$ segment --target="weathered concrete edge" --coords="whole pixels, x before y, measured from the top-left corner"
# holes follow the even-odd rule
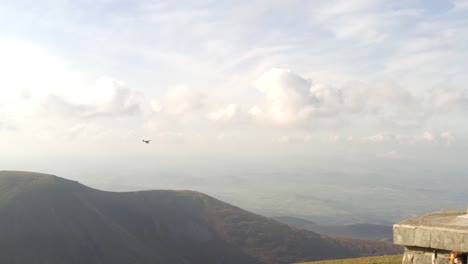
[[[409,246],[414,246],[426,248],[431,248],[449,250],[458,250],[464,252],[468,252],[468,230],[462,230],[444,227],[437,227],[417,226],[405,224],[394,224],[393,228],[394,240],[394,244]]]
[[[468,228],[467,230],[463,230],[451,228],[445,227],[441,227],[423,226],[425,225],[418,226],[407,224],[393,224],[394,230],[396,226],[406,228],[412,228],[417,229],[415,228],[429,229],[441,231],[447,231],[459,233],[468,233]]]

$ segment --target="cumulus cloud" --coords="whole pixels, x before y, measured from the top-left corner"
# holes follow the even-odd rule
[[[155,98],[151,101],[152,110],[155,112],[162,112],[175,115],[180,115],[197,112],[206,106],[206,97],[202,94],[189,89],[187,86],[178,86],[169,90],[166,95],[159,99]]]
[[[384,142],[389,140],[389,136],[382,133],[380,133],[364,138],[367,140],[371,142]]]
[[[440,137],[443,142],[448,145],[450,145],[455,141],[455,137],[451,134],[453,133],[448,132],[444,132],[440,134]]]
[[[0,132],[3,131],[13,131],[17,129],[12,123],[8,123],[3,121],[0,121]]]
[[[310,93],[311,82],[290,71],[291,70],[273,68],[260,76],[256,81],[254,85],[264,96],[264,100],[260,105],[250,109],[250,113],[257,118],[271,122],[280,125],[288,125],[302,123],[310,118],[317,106],[317,98]]]
[[[254,105],[256,106],[251,107],[248,111],[248,114],[255,118],[259,118],[262,114],[263,113],[262,109],[258,106]]]
[[[366,90],[372,98],[372,102],[375,104],[381,104],[387,101],[387,104],[400,105],[407,105],[413,102],[413,97],[407,90],[403,89],[396,84],[391,82],[375,82],[368,86],[373,86],[366,89]]]
[[[438,89],[431,92],[431,102],[433,107],[435,111],[439,112],[452,111],[464,111],[468,109],[468,96],[467,92],[463,90],[447,89]]]
[[[171,88],[162,96],[149,99],[150,107],[150,111],[145,115],[144,126],[148,133],[156,133],[160,140],[166,140],[173,143],[179,142],[190,142],[199,140],[201,133],[208,131],[209,121],[218,121],[222,123],[227,122],[231,122],[230,118],[235,118],[237,110],[229,108],[223,109],[219,108],[209,113],[208,97],[205,94],[195,91],[187,86],[177,86]]]
[[[422,141],[440,144],[450,145],[455,141],[455,137],[449,132],[448,131],[437,134],[432,132],[427,131],[425,132],[418,138]]]
[[[307,134],[303,136],[302,139],[303,142],[311,142],[314,138],[314,136],[310,134]]]
[[[314,84],[310,89],[310,93],[316,98],[318,107],[316,110],[316,113],[321,115],[325,115],[325,116],[337,114],[342,110],[346,103],[344,98],[343,91],[323,84]]]
[[[152,111],[157,113],[161,112],[163,108],[160,102],[159,103],[156,99],[152,99],[150,102]]]
[[[98,106],[95,114],[100,115],[98,114],[123,115],[133,115],[139,113],[140,109],[140,104],[136,98],[132,90],[123,87],[115,88],[112,98],[108,101],[104,102],[104,104]]]
[[[376,82],[372,83],[356,82],[350,82],[338,88],[320,83],[314,83],[310,80],[302,77],[289,70],[275,68],[266,72],[256,80],[255,86],[263,95],[262,99],[247,112],[257,120],[283,126],[303,126],[319,120],[323,121],[340,118],[352,122],[357,116],[368,117],[375,122],[383,122],[400,126],[407,126],[419,124],[423,116],[420,110],[420,103],[406,90],[391,82]]]
[[[94,90],[93,96],[87,97],[77,97],[72,99],[63,95],[49,94],[42,102],[42,106],[47,112],[70,117],[86,117],[109,116],[121,116],[134,115],[140,113],[140,100],[134,91],[126,87],[123,83],[108,77],[98,79],[95,86],[93,86]],[[84,98],[88,99],[84,103]],[[86,96],[86,93],[81,94]]]
[[[239,118],[239,116],[241,113],[240,107],[236,104],[231,103],[233,104],[230,104],[225,107],[219,108],[209,113],[208,118],[213,121],[220,122],[229,122]]]
[[[422,104],[421,100],[417,100],[410,92],[392,82],[382,81],[380,82],[353,82],[342,88],[345,108],[340,110],[352,113],[363,118],[369,118],[375,125],[407,128],[420,126],[426,117],[426,113],[422,108]]]
[[[93,112],[94,112],[95,108],[90,105],[86,105],[76,104],[69,101],[63,96],[53,95],[48,95],[42,103],[42,105],[48,113],[54,113],[58,115],[69,116],[69,117],[84,116],[88,115]]]
[[[427,131],[423,133],[421,137],[423,141],[424,140],[430,142],[434,142],[436,139],[434,134],[430,132]]]
[[[337,135],[333,134],[328,136],[324,139],[325,142],[332,143],[338,143],[340,141],[341,137]]]

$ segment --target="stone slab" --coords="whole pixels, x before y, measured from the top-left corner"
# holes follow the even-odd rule
[[[402,264],[429,264],[433,261],[431,261],[432,257],[432,250],[422,248],[412,247],[408,248],[407,246],[403,255]],[[450,264],[449,257],[450,252],[448,251],[438,251],[437,264]]]
[[[394,243],[399,245],[412,246],[427,248],[449,250],[457,250],[463,252],[468,252],[468,215],[466,210],[446,210],[429,214],[423,215],[394,224],[393,228],[394,238]]]

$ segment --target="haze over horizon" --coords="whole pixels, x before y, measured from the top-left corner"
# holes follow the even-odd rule
[[[414,0],[399,2],[385,0],[245,1],[60,1],[36,1],[9,1],[0,5],[0,169],[37,171],[115,190],[154,189],[195,189],[261,213],[298,215],[304,205],[308,213],[319,211],[325,214],[355,214],[355,220],[394,221],[410,215],[435,210],[467,207],[465,183],[468,166],[464,160],[468,153],[468,74],[468,0],[426,1]],[[151,144],[144,144],[141,139],[151,139]]]

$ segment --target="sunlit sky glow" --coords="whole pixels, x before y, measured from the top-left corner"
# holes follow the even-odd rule
[[[403,173],[409,173],[408,167],[425,165],[438,171],[437,175],[463,172],[468,136],[467,114],[468,110],[468,0],[429,1],[423,0],[393,1],[384,0],[230,1],[122,1],[115,0],[79,1],[54,0],[41,1],[2,1],[0,8],[0,162],[2,169],[27,169],[55,173],[73,178],[98,168],[100,174],[125,173],[133,176],[144,168],[146,173],[158,173],[157,164],[176,174],[199,169],[201,175],[220,162],[226,165],[217,171],[225,171],[230,163],[239,173],[248,175],[252,171],[246,164],[257,163],[294,173],[314,166],[298,166],[297,160],[326,160],[335,169],[358,172],[391,168]],[[142,144],[141,139],[152,139],[151,145]],[[326,164],[318,162],[315,168],[326,169]],[[142,182],[127,180],[127,184],[142,185]]]

